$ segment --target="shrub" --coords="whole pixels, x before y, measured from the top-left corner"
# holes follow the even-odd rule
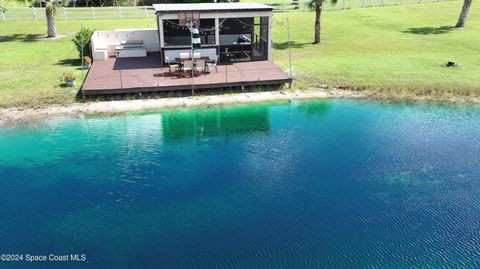
[[[90,42],[91,44],[91,38],[93,34],[93,30],[88,28],[82,27],[79,32],[77,32],[73,40],[72,40],[74,43],[76,47],[79,54],[80,60],[82,56],[82,50],[83,52],[83,56],[92,56]]]
[[[61,76],[61,81],[74,81],[76,79],[74,74],[70,72],[68,73],[63,73],[62,78]]]
[[[84,63],[87,64],[91,64],[92,62],[92,58],[89,56],[84,56],[83,60],[84,58]]]

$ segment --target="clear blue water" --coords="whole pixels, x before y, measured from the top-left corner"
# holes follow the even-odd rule
[[[0,129],[0,253],[61,254],[86,253],[88,262],[36,264],[0,262],[0,268],[480,268],[480,109],[476,107],[383,104],[374,102],[327,100],[182,110],[78,119],[64,118],[28,126],[6,127]]]

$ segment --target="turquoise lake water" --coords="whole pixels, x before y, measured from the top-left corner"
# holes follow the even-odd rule
[[[225,108],[198,108],[102,117],[64,118],[26,126],[0,128],[0,254],[86,254],[87,262],[50,263],[0,262],[0,268],[480,268],[480,109],[476,107],[389,104],[361,101],[326,100],[237,106]]]

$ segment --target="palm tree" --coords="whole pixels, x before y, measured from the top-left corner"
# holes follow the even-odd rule
[[[472,0],[464,0],[464,3],[457,23],[455,27],[457,28],[461,28],[464,27],[469,11],[470,8],[472,3]]]
[[[4,2],[0,0],[0,13],[3,13],[7,10],[4,3],[2,3]]]
[[[310,0],[306,3],[308,8],[315,11],[315,16],[316,14],[315,21],[315,33],[314,40],[313,44],[319,44],[321,39],[321,17],[323,6],[323,5],[326,0]],[[337,3],[337,0],[331,0],[332,3],[335,4]]]
[[[45,8],[47,23],[48,30],[47,31],[47,38],[52,38],[56,37],[56,31],[55,16],[57,11],[57,7],[59,6],[58,2],[54,1],[53,3],[51,0],[46,0],[45,3]]]

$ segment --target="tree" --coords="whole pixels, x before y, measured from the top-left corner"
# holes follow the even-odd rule
[[[1,0],[0,1],[0,13],[3,13],[7,10],[5,6],[7,5]]]
[[[457,28],[461,28],[464,27],[472,2],[472,0],[464,0],[464,2],[459,18],[457,23],[455,27]]]
[[[47,23],[48,30],[47,31],[47,38],[52,38],[56,37],[56,31],[55,16],[57,12],[57,9],[65,4],[68,4],[68,0],[65,0],[65,2],[63,2],[56,0],[45,0],[45,8]]]
[[[313,44],[319,44],[321,40],[321,17],[323,6],[323,5],[326,0],[309,0],[307,3],[308,8],[315,11],[315,26],[314,24],[315,32],[314,40]],[[331,0],[332,3],[335,4],[337,3],[337,0]]]

